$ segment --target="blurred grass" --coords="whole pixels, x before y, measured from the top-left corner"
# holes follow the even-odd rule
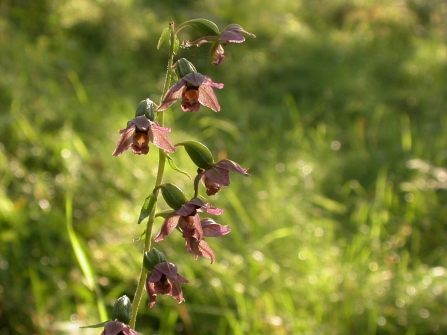
[[[132,241],[141,235],[143,227],[136,224],[140,208],[153,186],[156,150],[142,158],[128,153],[118,158],[111,157],[119,133],[144,97],[158,101],[164,74],[166,50],[155,51],[159,35],[171,18],[178,24],[193,17],[207,17],[222,27],[234,21],[258,36],[242,44],[225,46],[227,58],[219,68],[211,65],[206,46],[179,52],[215,81],[225,83],[225,88],[217,92],[223,111],[217,115],[205,109],[195,114],[185,114],[176,106],[166,114],[166,124],[173,127],[172,137],[175,142],[191,138],[205,142],[216,156],[232,158],[251,170],[251,178],[231,176],[231,184],[210,201],[227,212],[216,221],[231,225],[232,234],[208,241],[218,257],[215,265],[185,253],[182,238],[176,234],[156,246],[179,265],[179,272],[191,282],[184,286],[186,303],[178,305],[169,297],[160,296],[154,309],[142,308],[136,325],[142,334],[444,334],[447,330],[446,314],[447,264],[445,249],[447,126],[446,106],[447,6],[443,1],[274,1],[183,1],[180,7],[176,1],[31,1],[9,0],[0,2],[0,334],[79,334],[78,326],[98,323],[97,301],[76,258],[66,229],[65,194],[73,194],[73,228],[88,258],[110,314],[115,299],[124,294],[132,296],[139,271],[142,243]],[[192,197],[189,178],[168,169],[165,180],[177,183]],[[172,156],[179,167],[192,173],[195,169],[181,149]]]

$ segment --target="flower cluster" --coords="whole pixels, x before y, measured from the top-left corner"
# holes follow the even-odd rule
[[[182,112],[198,112],[202,105],[217,113],[221,109],[214,89],[222,89],[224,84],[215,82],[209,77],[198,72],[192,63],[182,57],[174,63],[174,57],[180,44],[185,48],[211,43],[211,56],[215,59],[213,63],[218,66],[225,59],[223,47],[230,43],[242,43],[245,39],[244,35],[256,37],[236,24],[231,24],[221,31],[213,22],[203,19],[195,19],[184,22],[175,29],[172,22],[165,30],[160,39],[159,46],[169,35],[170,45],[167,79],[161,101],[158,106],[149,99],[144,100],[139,104],[134,118],[128,121],[126,128],[119,131],[120,137],[112,156],[118,156],[131,147],[133,154],[144,155],[149,154],[150,142],[159,148],[159,168],[155,187],[144,203],[138,224],[148,217],[145,234],[148,246],[144,252],[144,268],[147,272],[144,276],[146,289],[149,296],[149,306],[153,308],[158,294],[170,295],[179,303],[184,301],[183,293],[180,284],[189,282],[178,274],[176,265],[167,261],[165,254],[149,246],[155,217],[163,216],[164,220],[154,242],[164,241],[176,229],[182,234],[187,252],[192,254],[196,260],[201,256],[215,262],[216,258],[215,254],[205,238],[225,236],[231,232],[229,226],[220,224],[208,217],[201,218],[198,214],[221,215],[224,211],[203,200],[199,194],[200,182],[204,185],[207,196],[212,196],[219,192],[223,186],[230,186],[229,171],[248,176],[247,169],[232,160],[224,159],[215,162],[210,150],[202,143],[194,141],[185,141],[174,144],[168,135],[172,129],[164,126],[163,114],[180,99]],[[174,184],[162,183],[162,179],[165,160],[173,161],[170,155],[176,151],[179,147],[183,147],[191,159],[197,166],[197,172],[192,189],[194,196],[186,197],[182,190]],[[125,299],[120,302],[125,316],[106,323],[103,334],[137,334],[129,327],[134,327],[136,314],[130,320],[127,316],[132,313]],[[202,34],[192,42],[185,41],[180,43],[177,37],[178,32],[186,26]],[[167,204],[173,210],[155,213],[158,194],[161,193]],[[170,78],[178,78],[177,82],[169,87]],[[135,296],[138,301],[142,296]],[[176,167],[179,172],[187,174]]]

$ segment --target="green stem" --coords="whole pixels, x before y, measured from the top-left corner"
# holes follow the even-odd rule
[[[132,329],[135,329],[136,319],[145,285],[146,277],[146,271],[142,262],[139,279],[132,306],[132,316],[129,325]],[[171,70],[173,65],[175,36],[174,27],[174,22],[169,22],[170,32],[170,46],[166,76],[163,90],[162,99],[169,88],[171,80]],[[142,260],[144,260],[144,253],[149,251],[151,248],[152,232],[155,216],[155,210],[153,210],[148,219],[146,227],[145,241]],[[163,149],[159,149],[159,157],[158,170],[154,188],[161,185],[166,163],[166,155]],[[158,123],[160,126],[164,126],[164,112],[159,112],[157,116]],[[158,198],[159,190],[157,189],[154,193],[156,199]]]

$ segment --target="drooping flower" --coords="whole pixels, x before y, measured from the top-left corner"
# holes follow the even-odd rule
[[[204,235],[198,212],[202,212],[214,215],[221,215],[224,211],[209,204],[197,198],[194,198],[183,205],[177,210],[167,216],[163,223],[160,231],[154,240],[158,242],[162,240],[174,230],[178,226],[183,232],[187,231],[187,236],[195,239],[198,241],[202,240]]]
[[[104,329],[101,335],[138,335],[138,333],[127,325],[117,320],[107,322],[104,327]]]
[[[157,123],[150,120],[145,116],[138,116],[128,122],[127,127],[119,131],[121,135],[115,150],[112,155],[117,156],[121,155],[126,149],[132,148],[133,153],[138,154],[147,154],[149,151],[149,142],[154,143],[157,147],[169,152],[175,152],[175,147],[167,134],[172,129],[159,126]]]
[[[198,111],[201,105],[205,106],[216,112],[220,111],[220,106],[212,87],[220,89],[224,87],[224,84],[214,82],[208,77],[196,72],[192,72],[179,79],[177,83],[168,90],[165,95],[162,102],[158,108],[158,111],[162,111],[166,109],[179,99],[182,98],[182,102],[181,107],[184,112],[194,112]]]
[[[236,24],[230,24],[218,35],[204,36],[192,42],[185,41],[182,47],[198,46],[204,43],[213,43],[211,50],[211,54],[216,60],[212,63],[219,66],[225,58],[223,46],[224,46],[230,43],[241,43],[245,41],[245,38],[242,33],[246,34],[252,37],[256,37],[255,35],[244,30],[240,25]]]
[[[214,263],[215,259],[215,255],[211,248],[205,240],[206,239],[197,240],[193,237],[189,235],[187,231],[183,230],[183,236],[185,237],[186,247],[187,251],[194,254],[196,261],[200,255],[201,256],[211,259],[211,263]],[[205,218],[200,221],[201,227],[202,225],[203,236],[216,237],[223,236],[228,234],[232,231],[228,226],[220,225],[210,218]]]
[[[177,273],[177,266],[171,263],[165,261],[155,265],[151,273],[146,280],[146,288],[150,299],[149,306],[153,307],[156,301],[157,294],[166,294],[171,296],[176,299],[178,303],[184,302],[183,293],[179,282],[188,283],[188,281]]]
[[[222,186],[227,186],[230,184],[229,173],[231,171],[241,174],[245,176],[250,176],[247,172],[248,169],[243,168],[237,163],[228,159],[221,160],[205,171],[202,177],[202,181],[207,189],[206,193],[210,196],[216,194],[220,190]]]

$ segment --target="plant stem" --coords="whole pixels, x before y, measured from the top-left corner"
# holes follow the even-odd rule
[[[151,248],[152,232],[155,216],[155,207],[148,219],[146,227],[145,240],[142,260],[142,264],[139,279],[132,306],[132,316],[129,325],[132,329],[135,329],[136,319],[146,281],[146,271],[143,264],[144,257],[144,253],[149,251]],[[170,45],[167,69],[164,86],[163,89],[162,100],[170,85],[174,54],[175,35],[174,28],[174,22],[169,22],[170,34]],[[158,170],[154,188],[161,185],[166,163],[166,155],[163,149],[159,149],[159,157]],[[160,126],[164,126],[164,112],[159,112],[157,116],[157,121]],[[159,194],[158,188],[154,193],[156,198],[155,205]]]

